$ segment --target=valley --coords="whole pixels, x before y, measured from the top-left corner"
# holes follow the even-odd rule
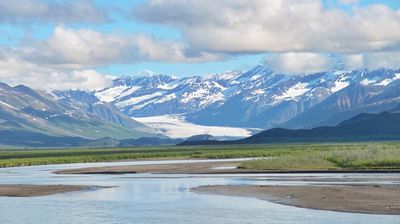
[[[134,1],[86,0],[0,0],[0,224],[198,224],[340,224],[400,224],[400,0],[138,0]]]
[[[241,72],[228,72],[203,76],[191,76],[182,78],[152,73],[143,73],[139,76],[122,76],[114,79],[110,87],[93,91],[73,90],[57,90],[51,91],[35,90],[23,85],[12,87],[5,84],[0,84],[0,148],[49,147],[76,147],[139,146],[169,144],[176,144],[194,135],[210,134],[218,140],[242,139],[254,135],[263,130],[272,131],[276,128],[297,129],[306,129],[339,125],[343,122],[364,113],[398,112],[400,101],[400,69],[360,70],[348,71],[339,69],[330,72],[303,74],[288,76],[274,72],[267,66],[258,65],[251,69]],[[281,136],[279,142],[299,141]],[[349,141],[358,141],[363,139],[347,136]],[[344,139],[333,139],[327,141],[340,141]],[[391,140],[383,137],[375,140]]]

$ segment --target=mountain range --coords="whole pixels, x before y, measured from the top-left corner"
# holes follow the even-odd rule
[[[73,90],[41,91],[21,85],[12,87],[0,82],[0,120],[1,144],[39,146],[71,146],[92,144],[115,145],[139,144],[136,139],[144,139],[147,145],[151,139],[157,142],[169,142],[154,139],[182,138],[205,134],[215,136],[217,140],[248,137],[266,129],[278,128],[307,129],[323,126],[333,126],[362,113],[377,113],[393,110],[400,110],[400,69],[389,69],[348,71],[340,69],[329,72],[309,74],[285,75],[273,72],[268,66],[260,65],[243,72],[234,71],[203,76],[195,76],[179,78],[172,76],[144,72],[138,76],[122,76],[114,79],[112,86],[94,91]]]
[[[0,144],[4,145],[27,146],[74,146],[88,144],[90,141],[108,137],[116,139],[123,139],[147,137],[153,137],[157,136],[152,129],[130,118],[123,114],[113,105],[101,102],[90,94],[82,91],[80,96],[79,101],[74,100],[74,94],[78,93],[78,90],[61,92],[57,95],[41,91],[34,90],[26,86],[21,85],[12,87],[0,82]],[[81,97],[86,94],[85,98]]]
[[[299,143],[322,142],[369,141],[400,141],[400,114],[397,110],[389,112],[384,112],[376,114],[362,113],[350,119],[346,120],[335,126],[326,126],[308,129],[294,129],[275,128],[264,131],[247,138],[231,141],[219,141],[209,138],[200,138],[188,139],[184,142],[183,142],[178,145],[199,145],[232,144],[257,144],[280,143]]]
[[[400,104],[400,69],[359,70],[353,71],[339,70],[312,74],[286,75],[275,73],[266,66],[259,65],[245,72],[228,72],[220,74],[179,78],[164,75],[150,74],[139,76],[125,76],[116,78],[111,87],[91,92],[95,96],[101,101],[114,105],[125,115],[146,121],[151,118],[163,116],[164,119],[157,124],[163,128],[162,123],[168,121],[168,116],[178,116],[184,121],[199,125],[233,127],[245,128],[252,134],[257,130],[277,127],[292,128],[309,128],[326,125],[335,125],[358,114],[368,112],[377,113],[389,110]],[[251,130],[247,128],[256,128]]]

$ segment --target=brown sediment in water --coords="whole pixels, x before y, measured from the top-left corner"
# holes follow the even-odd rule
[[[0,187],[0,196],[7,197],[26,197],[45,196],[63,193],[79,191],[88,190],[92,190],[101,188],[105,188],[107,187],[93,186],[71,185],[33,185],[13,184],[2,184]]]
[[[373,214],[383,214],[400,215],[400,185],[362,186],[274,186],[236,186],[216,185],[214,186],[203,186],[191,189],[193,192],[202,193],[222,195],[237,196],[253,197],[266,200],[280,204],[306,208],[344,212],[368,213]]]
[[[256,173],[265,174],[275,173],[275,175],[268,176],[268,175],[261,177],[265,181],[300,181],[313,183],[315,185],[299,186],[203,186],[192,190],[199,193],[254,197],[267,200],[281,204],[314,209],[348,212],[383,214],[391,214],[400,215],[400,184],[383,185],[365,184],[365,182],[373,183],[382,181],[395,183],[399,181],[398,177],[390,176],[359,177],[345,176],[328,176],[316,177],[307,175],[307,173],[346,173],[369,172],[353,170],[340,171],[313,170],[305,171],[297,170],[293,171],[289,170],[280,170],[274,171],[237,169],[241,162],[237,162],[219,161],[220,162],[206,162],[163,164],[97,167],[54,171],[58,174],[115,174],[138,173],[181,174],[252,174]],[[376,170],[372,170],[371,173],[388,172],[397,172],[399,171]],[[290,173],[303,173],[304,175],[289,176]],[[276,173],[282,173],[287,175],[276,175]]]

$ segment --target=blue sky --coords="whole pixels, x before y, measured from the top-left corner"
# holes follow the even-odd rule
[[[284,0],[270,1],[266,0],[243,2],[245,1],[161,1],[156,4],[150,0],[122,0],[116,1],[90,0],[78,1],[22,0],[17,3],[5,0],[0,2],[0,45],[5,59],[3,66],[10,64],[11,58],[15,63],[15,67],[2,69],[8,71],[19,71],[13,76],[0,75],[1,81],[16,82],[29,82],[27,77],[18,78],[17,74],[25,69],[39,69],[33,73],[47,72],[53,74],[80,74],[85,78],[90,70],[102,75],[134,75],[143,70],[150,70],[158,73],[182,76],[216,73],[232,70],[244,70],[261,63],[269,64],[276,71],[284,73],[306,73],[335,68],[334,62],[342,60],[351,68],[375,68],[395,65],[399,62],[389,58],[397,56],[399,45],[397,25],[399,24],[400,0]],[[275,7],[279,15],[268,14]],[[386,24],[390,24],[391,33],[383,28]],[[379,21],[375,22],[373,17],[379,17]],[[354,37],[348,34],[355,30]]]

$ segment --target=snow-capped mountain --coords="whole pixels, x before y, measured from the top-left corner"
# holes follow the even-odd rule
[[[305,128],[326,125],[334,125],[363,112],[380,112],[400,109],[400,69],[390,69],[350,71],[338,70],[331,72],[290,76],[275,73],[265,66],[257,66],[245,72],[228,72],[220,74],[179,78],[163,75],[146,73],[139,76],[128,76],[116,78],[111,87],[91,92],[76,90],[46,92],[33,90],[25,86],[13,87],[0,83],[0,131],[15,131],[24,136],[28,133],[37,133],[46,135],[76,137],[88,139],[95,139],[103,137],[124,138],[134,138],[142,136],[153,136],[153,132],[176,138],[185,138],[194,135],[209,134],[223,139],[247,137],[261,130],[274,127]]]
[[[119,139],[137,138],[151,136],[155,136],[155,132],[151,129],[123,114],[116,108],[112,105],[99,101],[93,94],[75,90],[71,91],[48,93],[41,91],[34,90],[26,86],[20,85],[15,87],[11,87],[4,83],[0,83],[0,137],[0,145],[7,141],[10,145],[16,144],[23,146],[46,146],[47,142],[52,145],[63,146],[63,144],[58,144],[57,141],[64,141],[66,147],[81,141],[109,137]],[[8,139],[5,136],[13,136]]]
[[[353,71],[337,70],[330,72],[289,76],[275,73],[265,66],[259,65],[245,72],[229,72],[213,75],[178,78],[164,75],[126,76],[115,79],[113,87],[95,91],[93,94],[102,101],[114,104],[125,114],[132,117],[147,117],[173,115],[183,116],[187,121],[197,124],[205,125],[243,127],[261,128],[265,129],[279,126],[297,128],[328,124],[335,124],[360,112],[371,111],[377,112],[390,109],[400,103],[400,69],[382,69],[374,71],[363,70]]]

